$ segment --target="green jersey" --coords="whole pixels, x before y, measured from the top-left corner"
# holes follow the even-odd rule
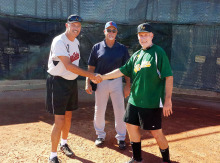
[[[156,108],[163,107],[165,91],[165,77],[172,76],[172,73],[168,58],[164,50],[160,47],[156,45],[153,45],[152,47],[146,50],[142,50],[142,49],[134,53],[124,66],[121,67],[120,70],[124,75],[129,77],[131,78],[133,82],[131,88],[130,98],[129,98],[128,102],[135,106],[143,108]]]

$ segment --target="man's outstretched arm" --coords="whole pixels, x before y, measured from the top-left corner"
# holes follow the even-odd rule
[[[117,69],[113,71],[104,75],[102,75],[102,80],[114,79],[120,77],[124,75],[119,69]]]

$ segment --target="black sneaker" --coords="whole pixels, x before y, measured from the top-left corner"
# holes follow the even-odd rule
[[[60,150],[67,156],[71,158],[75,156],[75,155],[71,149],[69,148],[68,144],[64,144],[66,145],[60,146]]]
[[[142,161],[138,161],[134,160],[133,156],[130,161],[126,162],[127,163],[142,163]]]
[[[95,141],[95,145],[98,147],[102,146],[104,143],[104,138],[97,138]]]
[[[53,157],[55,158],[49,159],[49,163],[60,163],[58,157]]]
[[[118,140],[117,142],[119,147],[119,149],[124,150],[126,149],[126,142],[122,140]]]

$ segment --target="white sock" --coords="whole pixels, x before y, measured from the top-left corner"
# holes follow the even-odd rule
[[[57,152],[51,152],[50,156],[50,160],[57,156]]]
[[[66,143],[67,145],[67,140],[61,138],[61,146],[65,145]]]

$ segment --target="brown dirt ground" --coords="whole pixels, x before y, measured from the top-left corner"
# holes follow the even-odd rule
[[[45,112],[44,106],[45,90],[34,90],[30,91],[14,91],[0,92],[0,163],[24,163],[47,162],[50,151],[50,134],[54,117]],[[220,162],[220,157],[219,153],[220,145],[220,102],[215,100],[177,97],[173,96],[173,106],[174,114],[168,118],[163,118],[163,130],[169,142],[171,157],[171,161],[176,162],[186,163],[193,162],[201,162],[208,163]],[[111,104],[108,105],[106,116],[106,129],[107,135],[104,147],[100,148],[95,147],[94,142],[96,138],[95,132],[93,126],[94,102],[85,102],[81,101],[79,105],[79,109],[73,112],[72,125],[69,136],[68,141],[77,156],[73,159],[68,158],[59,151],[58,154],[63,163],[122,163],[128,160],[131,155],[131,149],[130,144],[125,151],[119,150],[116,145],[113,112]],[[145,162],[152,163],[161,162],[161,156],[155,141],[149,133],[142,131],[142,154]],[[126,142],[129,144],[129,140],[127,136]]]

